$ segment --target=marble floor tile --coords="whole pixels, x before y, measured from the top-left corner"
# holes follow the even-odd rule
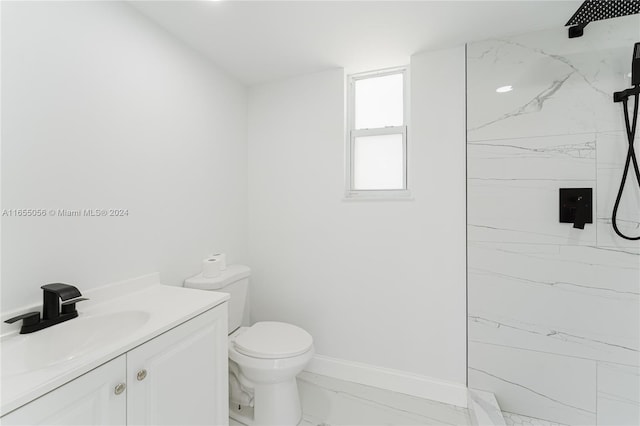
[[[503,412],[503,416],[505,420],[506,426],[565,426],[565,425],[540,419],[529,417],[507,412]]]
[[[360,425],[364,426],[391,425],[452,425],[461,426],[471,425],[468,409],[412,396],[307,372],[302,372],[298,377],[298,386],[303,412],[303,419],[299,426],[347,426]],[[230,426],[240,426],[240,423],[230,419]]]
[[[469,386],[494,393],[502,410],[518,413],[555,422],[573,425],[593,425],[596,421],[596,362],[588,360],[474,342],[469,342]]]
[[[298,377],[298,382],[302,405],[305,424],[323,425],[468,425],[470,421],[467,409],[398,393],[306,372],[302,372]]]

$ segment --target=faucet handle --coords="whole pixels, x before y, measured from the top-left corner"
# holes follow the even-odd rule
[[[20,315],[9,319],[4,322],[10,324],[11,324],[23,319],[23,326],[29,326],[37,324],[40,322],[40,312],[36,311],[37,312],[31,312]]]
[[[89,298],[81,297],[77,298],[75,298],[61,303],[61,314],[64,314],[77,313],[75,305],[76,303],[81,301],[90,300]]]
[[[83,297],[78,297],[80,298],[76,298],[62,302],[61,305],[63,306],[73,304],[77,302],[88,300],[90,300],[89,298]]]

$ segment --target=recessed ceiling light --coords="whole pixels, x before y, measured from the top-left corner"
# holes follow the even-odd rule
[[[504,93],[509,92],[513,90],[513,87],[510,85],[506,85],[508,86],[503,86],[496,89],[496,92],[499,93]]]

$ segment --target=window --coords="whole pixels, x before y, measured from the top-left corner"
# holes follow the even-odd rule
[[[407,68],[403,67],[360,74],[350,75],[348,81],[348,105],[347,198],[405,197],[409,195],[407,188],[407,119],[408,115],[407,88]]]

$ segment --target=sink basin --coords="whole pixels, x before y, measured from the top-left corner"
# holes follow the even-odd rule
[[[146,323],[150,317],[149,313],[142,311],[125,311],[99,315],[81,316],[34,333],[13,336],[2,341],[1,346],[1,368],[3,377],[13,376],[57,365],[81,356],[97,348],[106,346],[130,335]]]

